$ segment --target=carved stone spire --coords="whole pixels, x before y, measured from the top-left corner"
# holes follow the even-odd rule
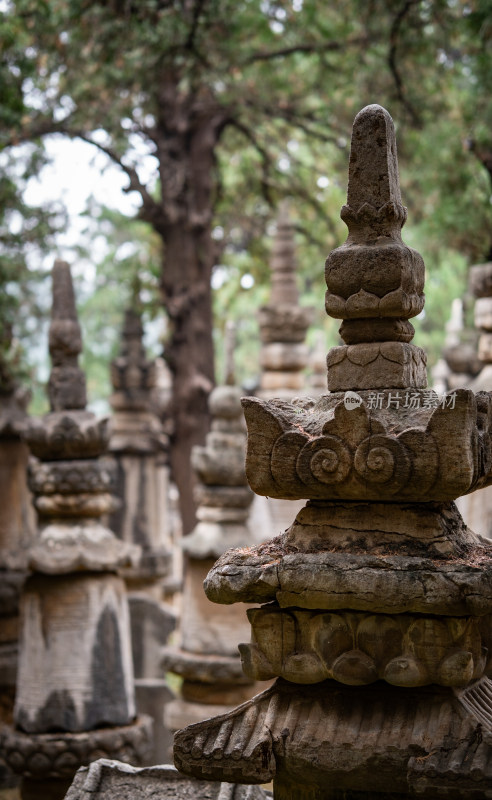
[[[389,387],[405,387],[426,388],[426,357],[421,349],[409,344],[414,334],[414,328],[407,320],[421,312],[424,305],[423,289],[425,268],[421,256],[402,242],[400,229],[406,220],[406,210],[401,203],[394,126],[390,114],[380,106],[370,104],[359,113],[354,122],[350,160],[347,205],[343,206],[341,216],[350,231],[346,243],[331,253],[326,261],[325,274],[328,290],[326,294],[326,310],[329,315],[343,320],[339,333],[347,346],[333,348],[328,355],[328,388],[332,391]]]
[[[119,541],[100,519],[114,510],[116,502],[113,496],[114,464],[103,457],[108,444],[108,425],[86,409],[85,377],[76,364],[82,345],[69,266],[57,260],[53,273],[53,311],[49,342],[53,365],[49,387],[51,414],[29,420],[24,435],[33,456],[28,479],[38,517],[38,535],[27,556],[31,573],[22,590],[19,662],[13,729],[6,730],[1,750],[14,771],[22,774],[25,796],[39,796],[52,800],[62,797],[78,766],[88,763],[94,751],[139,760],[149,747],[150,721],[141,717],[136,720],[128,607],[123,579],[117,575],[118,568],[134,563],[139,556],[134,547]],[[36,752],[36,767],[32,768],[32,753]]]
[[[127,409],[138,410],[149,410],[151,403],[151,391],[156,387],[156,371],[155,362],[146,358],[143,342],[143,329],[141,317],[136,311],[130,308],[125,311],[120,354],[111,363],[111,379],[114,391],[111,401],[112,409],[119,410]]]
[[[275,397],[283,397],[287,399],[302,393],[304,386],[303,371],[307,364],[309,355],[307,347],[304,343],[307,330],[313,318],[313,308],[299,306],[299,293],[297,289],[294,231],[289,215],[287,203],[283,202],[280,208],[270,264],[271,272],[271,294],[269,304],[260,308],[258,314],[258,319],[262,344],[260,359],[262,370],[259,395],[264,398]]]
[[[52,367],[48,387],[48,391],[51,411],[57,411],[85,408],[87,400],[85,375],[78,365],[78,357],[82,350],[81,332],[76,310],[73,286],[69,265],[65,262],[56,259],[52,272],[53,288],[53,299],[51,323],[49,333],[49,350],[52,362]]]
[[[244,671],[252,680],[278,679],[273,686],[228,714],[198,724],[176,734],[174,751],[177,768],[199,777],[255,783],[273,781],[275,800],[358,800],[391,797],[486,799],[490,792],[492,770],[492,545],[467,529],[453,501],[461,495],[492,484],[492,395],[460,390],[440,398],[425,389],[424,355],[407,340],[413,335],[407,320],[423,307],[423,266],[421,258],[401,242],[400,229],[405,217],[399,194],[393,125],[388,113],[379,106],[368,106],[355,118],[348,199],[343,215],[349,226],[349,240],[327,258],[327,310],[347,322],[342,335],[350,344],[331,350],[327,361],[330,392],[316,401],[242,399],[249,434],[245,473],[253,490],[269,497],[309,500],[286,532],[261,546],[228,551],[219,559],[203,584],[208,598],[216,602],[264,604],[248,610],[252,641],[240,645]]]

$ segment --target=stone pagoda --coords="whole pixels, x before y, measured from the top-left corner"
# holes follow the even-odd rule
[[[358,113],[353,126],[347,203],[341,211],[349,230],[347,242],[328,256],[326,310],[341,322],[342,345],[328,352],[328,394],[315,401],[243,400],[248,429],[247,476],[253,489],[269,496],[309,499],[286,533],[259,547],[230,551],[220,558],[204,583],[208,598],[219,603],[264,603],[249,611],[251,642],[240,646],[245,673],[253,679],[277,679],[273,686],[228,714],[194,725],[176,734],[174,752],[177,769],[197,777],[255,784],[273,780],[275,800],[342,800],[394,798],[491,798],[492,788],[492,546],[466,528],[453,501],[459,496],[492,482],[492,395],[462,389],[440,398],[426,387],[425,353],[411,342],[414,331],[408,320],[423,308],[424,265],[421,256],[402,242],[400,230],[407,216],[400,195],[394,126],[387,110],[372,104]]]
[[[230,547],[243,547],[260,541],[248,527],[249,510],[254,496],[247,484],[245,471],[246,429],[241,404],[241,392],[234,384],[231,329],[229,325],[226,346],[226,374],[230,383],[216,387],[209,396],[209,407],[212,420],[205,446],[194,446],[192,453],[192,465],[196,475],[197,524],[194,530],[181,540],[185,556],[184,582],[179,646],[163,648],[163,666],[182,677],[181,696],[166,707],[166,723],[174,731],[186,725],[232,708],[258,691],[253,679],[243,674],[237,645],[250,633],[245,606],[218,606],[203,596],[203,581],[216,559]]]
[[[13,727],[3,732],[2,749],[9,767],[23,776],[22,799],[41,798],[48,800],[62,798],[77,768],[103,755],[139,763],[148,751],[151,737],[151,721],[147,718],[136,719],[128,607],[124,582],[116,570],[131,563],[133,548],[119,541],[101,521],[101,517],[114,511],[115,501],[111,491],[115,479],[111,461],[102,457],[108,444],[108,425],[86,410],[85,376],[77,364],[82,345],[69,266],[56,260],[53,271],[53,305],[49,342],[52,365],[48,388],[51,412],[41,419],[30,419],[24,435],[34,458],[28,475],[39,523],[39,533],[28,554],[29,577],[22,592],[19,664]]]
[[[176,613],[163,602],[165,580],[172,570],[171,557],[169,493],[168,439],[153,408],[156,385],[156,361],[147,359],[143,344],[143,328],[140,314],[130,308],[125,312],[120,353],[111,365],[111,378],[113,389],[111,404],[113,411],[109,449],[116,463],[116,482],[114,491],[121,503],[109,518],[109,526],[122,541],[141,547],[141,556],[137,565],[121,570],[128,590],[137,712],[152,715],[154,722],[154,749],[149,757],[152,764],[166,762],[171,744],[171,738],[163,722],[163,707],[173,696],[166,682],[160,664],[160,651],[176,624]]]
[[[19,604],[22,585],[26,577],[27,559],[27,549],[31,543],[35,532],[35,517],[30,494],[27,484],[27,467],[29,451],[21,435],[27,416],[26,409],[29,395],[12,376],[7,366],[0,361],[0,503],[2,510],[0,516],[0,724],[11,722],[14,702],[18,655],[19,619]],[[0,754],[0,790],[15,780],[5,765]]]
[[[313,308],[299,306],[299,292],[297,287],[294,230],[290,220],[286,201],[280,207],[270,263],[271,277],[271,292],[269,304],[260,308],[258,315],[261,343],[260,363],[262,371],[258,395],[265,399],[279,397],[289,400],[305,391],[304,371],[308,363],[309,352],[305,342],[306,333],[313,317]]]

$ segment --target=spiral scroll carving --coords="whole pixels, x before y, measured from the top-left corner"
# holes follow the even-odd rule
[[[324,436],[307,443],[299,455],[297,463],[297,470],[299,477],[308,484],[313,478],[325,484],[340,483],[346,479],[352,467],[353,457],[349,448],[338,436]]]

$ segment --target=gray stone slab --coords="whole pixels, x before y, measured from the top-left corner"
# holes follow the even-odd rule
[[[136,768],[117,761],[101,759],[88,766],[79,769],[67,794],[65,800],[117,800],[177,800],[266,800],[273,797],[272,793],[257,786],[248,786],[187,778],[171,766],[163,765],[141,768]]]

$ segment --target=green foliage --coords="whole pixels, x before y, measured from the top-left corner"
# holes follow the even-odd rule
[[[27,366],[25,351],[28,347],[35,347],[40,328],[49,308],[47,301],[49,294],[46,284],[46,272],[34,265],[50,247],[54,232],[62,223],[63,215],[53,209],[43,209],[27,205],[22,197],[21,189],[27,178],[37,170],[42,159],[42,154],[38,148],[28,147],[14,163],[8,159],[4,159],[4,170],[0,177],[0,390],[9,391],[16,382],[32,383],[32,389],[37,392],[36,379]]]
[[[238,371],[250,381],[255,376],[259,344],[254,311],[268,299],[268,264],[272,225],[280,198],[292,196],[292,214],[298,233],[299,281],[304,304],[315,305],[329,341],[336,344],[338,323],[325,320],[322,310],[324,257],[347,236],[338,214],[345,197],[349,134],[354,114],[368,102],[386,104],[397,124],[403,198],[410,212],[403,239],[423,253],[428,270],[426,315],[417,322],[417,342],[429,348],[431,362],[438,356],[451,299],[465,290],[467,264],[487,259],[491,246],[492,102],[489,89],[492,78],[492,4],[490,0],[348,0],[342,3],[323,3],[318,0],[194,0],[160,0],[92,2],[85,0],[17,0],[0,16],[0,142],[6,149],[54,130],[92,142],[127,173],[130,190],[141,193],[140,224],[89,211],[88,239],[103,237],[108,243],[98,261],[95,282],[80,303],[87,347],[85,358],[91,373],[102,374],[102,361],[114,355],[123,307],[138,295],[152,317],[159,302],[159,276],[165,268],[164,227],[174,213],[191,229],[182,200],[191,195],[193,182],[183,170],[184,144],[206,119],[218,118],[211,205],[216,251],[214,303],[218,352],[225,318],[238,318]],[[155,173],[143,181],[140,159],[143,152],[155,155]],[[251,289],[240,285],[245,274],[252,276]],[[1,272],[0,283],[7,284],[11,273]],[[80,256],[93,262],[94,249]]]

